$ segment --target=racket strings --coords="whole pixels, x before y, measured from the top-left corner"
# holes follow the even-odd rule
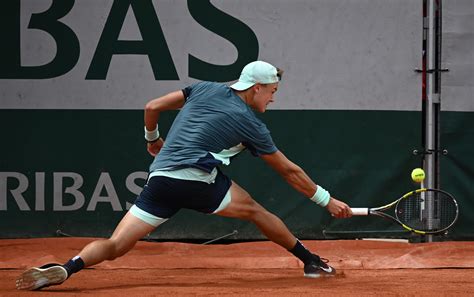
[[[453,224],[457,218],[458,210],[455,200],[450,196],[442,192],[430,191],[426,191],[424,192],[416,193],[406,198],[399,201],[396,208],[396,213],[397,217],[402,223],[411,228],[422,231],[431,231],[444,230]]]

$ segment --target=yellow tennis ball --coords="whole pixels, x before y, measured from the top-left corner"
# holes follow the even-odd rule
[[[414,168],[411,174],[412,180],[418,183],[421,183],[425,178],[425,173],[423,169],[419,168]]]

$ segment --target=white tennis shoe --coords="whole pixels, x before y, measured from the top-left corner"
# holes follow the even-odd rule
[[[48,264],[38,268],[36,266],[25,271],[20,275],[16,281],[16,288],[19,290],[37,290],[46,287],[63,283],[68,277],[66,269],[61,266],[57,264]]]

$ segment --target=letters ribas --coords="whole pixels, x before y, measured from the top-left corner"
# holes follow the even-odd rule
[[[99,203],[110,205],[111,210],[116,211],[128,210],[133,205],[129,202],[123,203],[123,197],[121,202],[117,194],[113,181],[108,172],[101,172],[90,198],[86,197],[83,190],[84,180],[83,176],[78,173],[72,172],[52,172],[52,185],[46,182],[46,177],[51,178],[49,174],[48,175],[44,172],[35,172],[34,178],[29,179],[25,174],[18,172],[0,172],[0,211],[7,211],[9,208],[16,207],[21,211],[42,211],[52,209],[54,211],[73,211],[81,209],[85,207],[87,211],[94,211]],[[142,188],[137,181],[144,183],[148,175],[147,172],[136,171],[129,174],[125,180],[125,185],[128,191],[135,196],[139,194]]]

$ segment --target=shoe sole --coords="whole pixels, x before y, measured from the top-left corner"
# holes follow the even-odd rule
[[[305,272],[304,277],[309,278],[314,278],[329,277],[333,277],[336,275],[334,274],[328,274],[324,273],[322,274],[318,273],[314,274],[306,274]]]
[[[309,278],[314,278],[329,277],[333,277],[336,275],[336,271],[335,269],[331,267],[331,271],[329,272],[324,271],[321,267],[320,270],[321,270],[320,272],[310,273],[304,273],[304,277]]]
[[[67,279],[67,271],[63,267],[59,266],[54,266],[47,268],[43,269],[34,267],[29,269],[22,273],[20,277],[16,281],[16,288],[19,290],[34,290],[48,286],[61,284],[63,282]]]

